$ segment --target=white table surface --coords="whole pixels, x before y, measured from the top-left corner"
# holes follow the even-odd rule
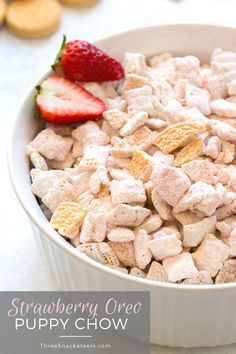
[[[60,29],[50,37],[38,40],[21,40],[8,33],[6,29],[0,29],[0,138],[1,163],[0,172],[0,236],[1,240],[0,253],[0,291],[11,290],[58,290],[41,258],[34,242],[28,220],[17,201],[11,188],[8,175],[6,161],[6,142],[8,133],[16,111],[22,98],[32,83],[44,73],[52,62],[61,41],[62,34],[67,34],[68,38],[73,39],[80,37],[89,41],[93,41],[108,35],[136,27],[151,25],[171,23],[206,23],[236,26],[235,15],[236,5],[235,0],[102,0],[99,5],[86,9],[75,9],[63,8],[63,19]],[[236,344],[227,347],[211,348],[197,348],[191,349],[152,347],[152,353],[171,354],[231,354],[236,353]]]

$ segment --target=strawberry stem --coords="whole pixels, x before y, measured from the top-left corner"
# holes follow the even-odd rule
[[[59,51],[56,57],[54,64],[52,65],[52,69],[56,71],[60,64],[61,57],[63,53],[66,48],[66,41],[67,39],[65,35],[63,35],[63,38],[61,46]]]

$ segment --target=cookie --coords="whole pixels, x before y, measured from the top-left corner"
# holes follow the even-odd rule
[[[6,12],[6,5],[5,0],[0,0],[0,25],[2,24],[5,18]]]
[[[21,1],[13,1],[8,7],[6,16],[7,24],[10,30],[15,34],[23,37],[34,38],[48,35],[55,31],[59,25],[61,18],[61,5],[55,0],[23,0]]]
[[[62,3],[69,6],[90,6],[95,4],[99,2],[101,0],[61,0]]]

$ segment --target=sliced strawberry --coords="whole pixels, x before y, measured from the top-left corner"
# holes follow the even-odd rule
[[[52,67],[58,74],[74,82],[78,81],[83,82],[81,81],[87,82],[91,81],[95,82],[112,81],[121,80],[124,76],[124,70],[121,64],[116,60],[95,46],[83,40],[75,40],[66,43],[66,37],[64,36],[61,48]]]
[[[92,95],[80,85],[60,77],[55,76],[48,78],[37,87],[38,92],[35,98],[36,105],[42,119],[55,124],[62,125],[88,120],[92,120],[102,118],[102,114],[106,108],[104,102]]]

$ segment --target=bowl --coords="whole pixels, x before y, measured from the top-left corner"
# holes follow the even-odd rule
[[[37,243],[59,289],[65,291],[99,291],[103,290],[130,291],[149,291],[151,302],[151,342],[159,345],[178,346],[187,347],[224,345],[236,342],[236,308],[235,304],[236,290],[236,283],[198,286],[190,285],[182,285],[156,282],[130,276],[104,266],[94,261],[76,250],[53,230],[42,212],[30,188],[29,164],[25,154],[25,147],[32,139],[40,127],[40,122],[34,118],[33,107],[34,84],[23,102],[15,121],[9,142],[8,157],[10,175],[15,192],[20,202],[31,222]],[[121,58],[125,51],[141,52],[148,57],[159,52],[170,51],[177,55],[183,55],[192,54],[198,56],[203,63],[209,60],[211,51],[218,46],[226,50],[236,50],[236,29],[209,25],[167,25],[138,29],[118,34],[100,41],[95,44],[117,58]],[[47,72],[45,77],[51,73]]]

